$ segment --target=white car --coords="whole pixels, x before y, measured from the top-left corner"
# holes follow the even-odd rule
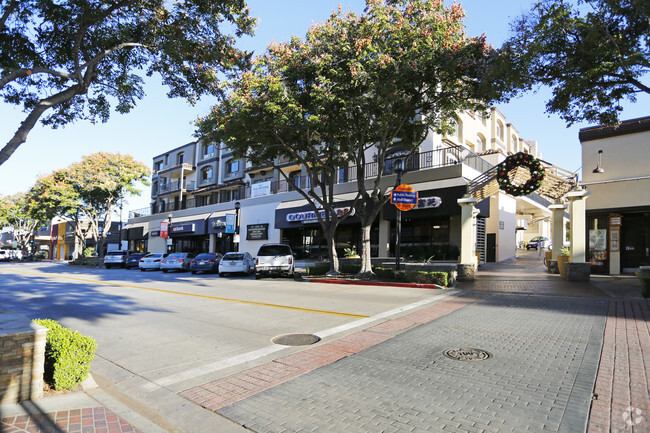
[[[252,256],[247,252],[227,252],[221,259],[219,263],[219,276],[224,277],[226,273],[242,273],[249,274],[255,270],[255,262]]]
[[[287,244],[263,244],[258,252],[255,264],[255,275],[256,279],[269,275],[285,275],[291,277],[294,275],[294,259],[291,247]]]
[[[139,260],[138,266],[141,271],[152,270],[161,270],[161,260],[165,258],[169,254],[155,253],[151,253],[146,255]]]
[[[116,250],[107,252],[104,258],[104,264],[107,270],[115,266],[124,268],[126,266],[126,262],[127,256],[133,253],[132,251],[128,250]]]
[[[8,261],[11,259],[10,255],[9,255],[7,250],[0,250],[0,261]]]

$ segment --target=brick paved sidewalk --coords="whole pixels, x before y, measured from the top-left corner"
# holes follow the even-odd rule
[[[89,408],[61,411],[50,413],[41,413],[30,415],[22,415],[3,418],[0,424],[2,433],[21,433],[25,432],[34,433],[115,433],[140,432],[107,408],[101,407]]]
[[[644,433],[650,432],[650,397],[649,393],[650,355],[650,310],[648,302],[610,301],[608,319],[606,325],[603,346],[587,433],[625,432]]]

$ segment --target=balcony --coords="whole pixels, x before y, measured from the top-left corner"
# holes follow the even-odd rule
[[[482,174],[492,167],[490,163],[464,147],[449,147],[427,152],[417,153],[406,159],[404,166],[405,171],[410,172],[428,169],[432,169],[462,164],[472,168]],[[197,197],[152,208],[146,208],[130,212],[142,216],[150,214],[155,214],[184,209],[195,208],[214,204],[231,202],[251,197],[251,185],[243,185],[235,188],[217,191],[209,196]],[[308,188],[311,180],[307,175],[293,178],[288,182],[287,180],[272,181],[270,191],[272,195],[293,191],[298,188]],[[359,175],[356,165],[339,169],[334,180],[335,184],[342,184],[356,181]],[[366,179],[376,177],[380,166],[377,162],[372,162],[365,165],[363,175]],[[384,175],[392,175],[397,162],[400,158],[392,158],[385,160],[383,169]],[[169,192],[174,192],[173,186],[177,191],[181,183],[177,181],[169,185]],[[185,191],[195,191],[194,182],[188,182]],[[167,185],[160,185],[161,194]]]

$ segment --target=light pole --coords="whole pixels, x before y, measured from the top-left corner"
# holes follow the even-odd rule
[[[397,208],[396,225],[396,243],[395,247],[396,261],[396,270],[400,270],[400,259],[401,251],[400,253],[401,233],[401,209]],[[403,160],[398,158],[395,162],[395,166],[394,170],[397,175],[395,189],[400,185],[402,181],[403,165]]]
[[[240,224],[239,220],[241,204],[237,201],[235,204],[236,217],[235,224],[235,235],[239,235],[240,229]],[[239,250],[239,243],[238,241],[235,251],[238,252]]]
[[[167,235],[167,252],[169,253],[173,252],[171,251],[173,246],[173,245],[171,241],[171,229],[172,219],[172,215],[170,212],[167,217],[168,222]]]

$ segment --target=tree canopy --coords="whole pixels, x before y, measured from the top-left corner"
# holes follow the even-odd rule
[[[107,122],[111,108],[111,100],[115,102],[115,111],[128,113],[144,95],[142,72],[149,76],[158,73],[169,88],[168,97],[183,97],[193,104],[203,94],[220,94],[218,75],[247,66],[249,55],[235,48],[235,37],[252,33],[256,20],[250,17],[244,0],[186,0],[174,3],[164,0],[71,0],[51,1],[29,0],[0,0],[0,96],[9,104],[22,105],[27,117],[0,153],[0,166],[26,139],[28,134],[42,116],[49,110],[41,122],[54,128],[82,119]],[[233,30],[230,35],[221,27]]]
[[[20,193],[9,196],[0,197],[0,228],[8,226],[12,228],[12,232],[13,238],[20,250],[26,250],[28,246],[28,242],[31,236],[35,235],[35,231],[41,221],[30,213],[30,204],[24,193]]]
[[[137,195],[141,192],[135,186],[138,181],[148,184],[147,179],[151,170],[144,164],[134,160],[132,156],[99,152],[84,157],[78,162],[40,178],[27,194],[31,203],[32,214],[42,220],[48,220],[58,216],[74,221],[75,235],[82,246],[85,242],[87,230],[97,242],[99,255],[111,224],[118,201],[128,192]],[[87,222],[87,227],[83,227],[81,221]],[[99,227],[108,228],[100,233]]]
[[[547,112],[557,114],[570,124],[583,120],[604,124],[616,123],[622,110],[620,103],[624,98],[634,102],[638,93],[650,93],[650,3],[646,0],[547,0],[536,4],[530,13],[522,17],[513,24],[514,36],[502,46],[505,61],[501,72],[510,77],[517,87],[526,91],[534,84],[549,85],[552,89],[552,97],[547,103]]]
[[[314,25],[303,40],[294,37],[290,42],[270,45],[265,55],[257,59],[254,68],[232,84],[227,100],[216,107],[200,126],[200,131],[217,141],[223,141],[254,162],[270,161],[275,157],[283,156],[321,171],[326,182],[334,183],[334,168],[341,167],[347,171],[349,162],[354,166],[353,180],[356,176],[360,199],[357,204],[365,234],[362,246],[363,272],[370,271],[370,227],[381,207],[388,199],[381,181],[387,153],[398,145],[407,153],[415,151],[430,131],[449,131],[457,111],[464,109],[481,110],[502,92],[502,87],[484,80],[485,73],[492,65],[494,53],[483,37],[470,38],[465,35],[463,23],[464,13],[458,4],[446,8],[441,0],[369,0],[362,15],[338,9],[325,23]],[[376,153],[377,176],[367,184],[365,177],[369,149]]]

